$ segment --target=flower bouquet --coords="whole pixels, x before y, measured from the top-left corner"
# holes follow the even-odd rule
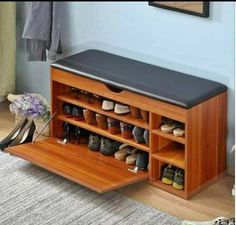
[[[45,122],[49,119],[50,115],[50,109],[48,104],[46,100],[41,96],[37,94],[33,94],[25,93],[27,94],[18,95],[14,95],[10,94],[8,97],[12,103],[10,104],[9,108],[12,113],[15,113],[15,123],[18,123],[21,118],[24,117],[30,117],[34,119],[36,126],[36,132],[38,133],[42,128],[45,124]],[[47,136],[49,136],[49,127],[50,126],[46,127],[42,135]]]

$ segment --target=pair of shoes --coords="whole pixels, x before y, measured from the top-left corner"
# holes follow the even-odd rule
[[[219,217],[211,221],[204,221],[200,222],[196,221],[191,221],[185,220],[180,224],[183,225],[235,225],[235,218],[226,219],[225,217]]]
[[[184,188],[184,171],[182,169],[176,168],[170,165],[169,165],[164,168],[162,176],[162,182],[166,184],[171,185],[175,188],[179,190],[183,190]]]
[[[23,118],[9,134],[8,136],[3,139],[0,143],[0,148],[3,152],[6,147],[11,147],[22,144],[32,142],[34,133],[36,128],[34,121],[31,119]]]
[[[127,144],[123,144],[119,147],[119,151],[117,151],[114,155],[116,159],[122,161],[126,161],[126,164],[130,164],[131,165],[136,163],[137,157],[137,152],[140,151],[136,148],[133,148],[127,145]]]
[[[147,146],[149,146],[149,130],[146,129],[146,130],[142,128],[135,126],[132,132],[134,138],[137,143],[146,143]]]
[[[66,122],[64,122],[62,127],[63,131],[63,134],[62,139],[65,140],[77,143],[78,144],[83,144],[88,143],[89,136],[90,132],[86,130],[79,127],[77,127],[73,125]]]
[[[89,141],[88,148],[93,151],[100,151],[102,154],[107,155],[112,155],[117,151],[119,150],[119,146],[122,144],[118,142],[110,139],[109,138],[101,137],[95,134],[90,134],[89,139]]]
[[[104,101],[103,99],[102,108],[103,110],[108,111],[114,110],[115,113],[119,115],[123,115],[129,113],[130,113],[130,107],[127,105],[119,103],[116,103],[110,100],[106,99]]]
[[[163,121],[161,127],[161,131],[164,133],[172,133],[172,131],[174,135],[178,137],[183,137],[185,133],[184,126],[185,125],[181,123],[167,118],[163,118]]]
[[[70,118],[74,117],[76,121],[77,120],[79,121],[84,120],[83,111],[83,109],[82,108],[78,106],[74,106],[70,104],[66,103],[64,104],[63,105],[63,110],[65,117]]]
[[[136,148],[133,148],[127,145],[127,144],[123,144],[119,147],[119,151],[117,151],[114,155],[117,160],[124,161],[125,159],[126,163],[127,164],[132,165],[136,165],[137,169],[140,170],[147,170],[149,158],[149,156],[147,152],[144,152]]]

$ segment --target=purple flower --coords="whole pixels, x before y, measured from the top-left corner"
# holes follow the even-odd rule
[[[40,117],[44,119],[45,120],[47,120],[50,114],[49,109],[49,108],[43,101],[39,96],[30,94],[26,93],[28,94],[21,95],[21,97],[20,98],[15,100],[11,103],[9,107],[11,112],[12,112],[21,116],[34,117],[32,118]]]

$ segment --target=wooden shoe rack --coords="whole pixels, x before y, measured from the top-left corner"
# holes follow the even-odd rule
[[[51,125],[51,137],[47,140],[37,142],[14,147],[7,149],[11,154],[16,155],[44,168],[72,180],[101,193],[116,189],[123,186],[144,180],[149,179],[150,183],[158,188],[183,198],[187,199],[209,185],[223,174],[226,168],[226,115],[227,93],[224,92],[198,105],[188,109],[177,106],[126,90],[119,90],[103,83],[86,77],[77,75],[57,68],[51,68],[51,91],[52,114],[57,110],[57,115]],[[93,152],[88,149],[87,145],[77,145],[69,143],[65,145],[61,145],[57,141],[62,135],[62,122],[67,122],[103,136],[107,137],[140,149],[149,153],[149,171],[140,171],[136,173],[128,171],[129,166],[111,156],[105,156],[97,152]],[[62,107],[63,103],[69,103],[107,116],[149,130],[150,145],[136,143],[134,139],[123,139],[120,134],[113,135],[95,125],[90,125],[83,121],[77,121],[72,118],[68,118],[63,115]],[[149,112],[149,123],[144,122],[142,119],[137,119],[129,115],[118,115],[113,112],[103,111],[100,102],[89,103],[84,99],[78,99],[70,93],[72,87],[92,93],[119,102],[136,107]],[[185,181],[184,190],[178,190],[161,182],[161,171],[163,166],[169,164],[185,170]],[[166,117],[183,123],[185,127],[185,137],[177,137],[172,134],[165,134],[160,129],[162,117]]]

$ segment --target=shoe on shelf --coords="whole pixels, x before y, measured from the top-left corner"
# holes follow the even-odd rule
[[[122,161],[124,161],[128,155],[132,154],[132,148],[129,146],[127,146],[123,148],[118,150],[119,151],[115,152],[114,157],[115,155],[115,159]]]
[[[76,127],[75,130],[75,142],[78,144],[85,144],[89,143],[89,140],[90,132],[82,128],[78,127]]]
[[[233,225],[235,224],[235,220],[234,218],[228,219],[227,219],[224,217],[219,217],[215,219],[210,221],[201,221],[203,222],[195,221],[191,221],[185,220],[180,224],[183,225]]]
[[[139,149],[136,148],[132,149],[132,150],[131,154],[126,157],[126,164],[131,165],[135,165],[136,163],[137,158]]]
[[[180,128],[177,128],[173,130],[173,132],[174,136],[179,137],[183,137],[185,133],[185,130]]]
[[[162,125],[161,126],[161,131],[164,133],[172,133],[175,128],[175,124],[164,124]]]
[[[130,107],[127,105],[122,104],[120,103],[116,103],[115,105],[114,112],[119,115],[123,115],[129,113],[130,113]]]
[[[94,134],[90,134],[89,139],[89,141],[88,148],[93,151],[99,151],[100,149],[100,137],[98,135]]]
[[[132,106],[130,106],[131,115],[135,118],[138,119],[142,118],[140,111],[140,109],[136,107]]]
[[[136,164],[136,168],[137,166],[138,170],[143,170],[143,171],[147,170],[147,168],[149,160],[149,155],[148,153],[143,151],[139,151],[137,155]]]
[[[96,124],[96,122],[95,113],[92,111],[87,109],[83,109],[83,113],[85,120],[86,123],[91,125]]]
[[[106,111],[109,111],[114,110],[114,105],[115,105],[114,101],[106,99],[104,99],[102,105],[102,109]]]
[[[149,130],[146,129],[144,132],[143,137],[145,142],[148,147],[149,145]]]
[[[111,118],[108,117],[107,119],[108,131],[109,133],[114,135],[115,134],[120,133],[120,122],[118,120]]]
[[[0,142],[0,148],[3,152],[5,148],[8,147],[8,146],[17,136],[24,127],[27,124],[28,120],[27,118],[24,118],[19,121],[19,122],[11,132]]]
[[[121,136],[123,137],[121,138],[128,139],[132,138],[133,134],[132,136],[133,125],[123,122],[120,122]]]
[[[149,121],[149,112],[141,109],[140,111],[142,119],[146,122],[148,123]]]
[[[72,116],[72,112],[73,106],[71,104],[65,103],[63,105],[63,110],[65,117],[70,118],[74,117]]]
[[[27,143],[32,142],[34,133],[36,129],[36,126],[33,120],[34,119],[28,119],[28,121],[27,123],[16,137],[9,145],[8,147],[12,147],[18,145],[24,144]]]
[[[69,141],[69,140],[71,141],[74,137],[75,126],[72,125],[66,122],[64,122],[62,126],[63,132],[63,134],[62,139],[65,140]]]
[[[104,130],[106,130],[108,128],[107,121],[107,117],[104,115],[97,113],[96,114],[96,121],[98,125],[98,127]]]
[[[163,171],[162,178],[162,182],[165,184],[172,185],[173,183],[174,178],[175,174],[175,168],[173,166],[169,165],[165,167]]]
[[[134,138],[137,143],[145,143],[145,141],[143,137],[144,133],[144,129],[139,127],[135,126],[132,132]]]
[[[184,171],[181,169],[176,169],[173,181],[173,186],[175,189],[182,190],[184,189]]]
[[[113,154],[119,150],[119,146],[122,144],[118,142],[107,138],[102,137],[100,143],[100,152],[104,155],[115,155]]]
[[[80,121],[84,120],[83,111],[83,109],[82,108],[78,106],[74,106],[72,110],[72,115],[75,120]]]

